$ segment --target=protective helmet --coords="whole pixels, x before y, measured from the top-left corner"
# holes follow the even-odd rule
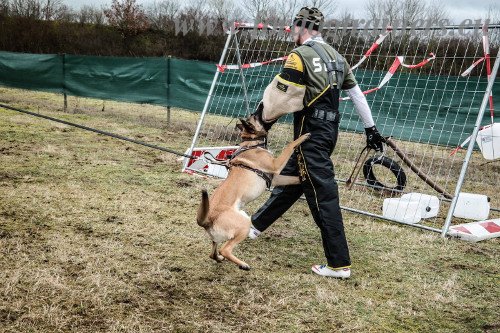
[[[318,31],[320,27],[324,21],[324,16],[318,8],[314,7],[302,7],[296,15],[293,20],[293,25],[297,26],[301,26],[306,28],[310,28],[314,30]]]

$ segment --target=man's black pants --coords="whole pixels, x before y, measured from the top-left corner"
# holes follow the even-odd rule
[[[325,254],[329,266],[335,268],[350,267],[349,251],[344,231],[343,221],[339,202],[338,187],[334,177],[334,170],[330,156],[336,144],[338,133],[338,121],[331,121],[313,118],[304,112],[294,114],[294,137],[298,138],[302,134],[311,133],[311,138],[303,143],[297,150],[288,162],[281,174],[288,175],[301,176],[301,185],[282,186],[276,187],[267,201],[252,217],[253,226],[262,232],[266,229],[285,212],[304,194],[314,219],[320,230]]]

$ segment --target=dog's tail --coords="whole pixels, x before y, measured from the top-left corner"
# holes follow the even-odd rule
[[[202,199],[200,205],[198,209],[197,217],[197,221],[198,225],[202,227],[206,227],[209,226],[209,221],[208,223],[207,218],[209,210],[209,199],[208,194],[206,190],[202,190]]]

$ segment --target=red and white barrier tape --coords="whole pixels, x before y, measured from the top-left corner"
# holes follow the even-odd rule
[[[482,26],[483,38],[482,36],[483,45],[484,57],[477,60],[465,71],[460,75],[463,77],[470,75],[471,71],[478,65],[482,62],[486,60],[486,68],[488,83],[492,75],[491,74],[490,47],[489,42],[488,31],[488,27],[486,23]],[[494,122],[494,107],[493,100],[492,91],[490,91],[489,100],[491,124],[480,128],[480,130],[485,129],[491,127]],[[458,152],[462,148],[470,142],[471,136],[468,137],[468,138],[453,150],[450,154],[451,157]]]
[[[216,64],[217,68],[220,73],[224,73],[225,70],[232,70],[253,68],[258,67],[269,64],[275,62],[282,61],[286,61],[288,57],[289,56],[285,56],[281,57],[262,62],[252,63],[242,64],[241,66],[237,65],[220,65]]]
[[[379,36],[377,40],[373,43],[371,47],[367,50],[358,63],[351,67],[351,70],[354,70],[366,60],[382,43],[387,36],[391,33],[392,29],[392,27],[388,27],[385,33],[380,35]]]
[[[488,31],[488,27],[486,23],[482,27],[483,36],[482,37],[484,56],[476,61],[460,75],[463,77],[468,76],[474,68],[478,66],[481,62],[486,61],[486,69],[488,82],[491,77],[491,68],[490,49]],[[494,109],[492,92],[490,92],[489,101],[490,111],[491,123],[494,123]]]
[[[254,63],[242,64],[241,67],[238,65],[216,65],[219,72],[224,73],[225,70],[232,70],[253,68],[269,64],[270,63],[278,61],[286,61],[287,56],[278,58],[267,61]],[[367,51],[359,62],[350,69],[354,70],[366,60],[378,47],[391,32],[393,27],[387,27],[386,33],[379,35],[378,38]],[[252,24],[241,23],[235,22],[235,27],[254,27],[254,25]],[[257,26],[259,30],[265,26],[261,23]],[[285,31],[289,32],[290,28],[285,26]],[[273,27],[268,26],[269,29]]]
[[[292,31],[290,26],[276,27],[273,26],[268,24],[266,25],[262,22],[261,22],[257,24],[253,23],[241,22],[235,21],[234,24],[234,28],[239,29],[243,28],[248,29],[253,29],[257,28],[259,30],[263,30],[265,26],[266,30],[281,30],[281,29],[288,33]]]
[[[366,95],[376,91],[382,88],[393,76],[400,66],[407,68],[412,69],[420,68],[424,66],[428,63],[436,58],[435,54],[430,53],[430,57],[424,60],[417,64],[412,65],[404,64],[404,56],[397,56],[393,63],[384,77],[377,87],[369,89],[362,93]],[[343,97],[338,100],[342,101],[350,100],[350,97]]]
[[[488,27],[486,23],[483,26],[483,47],[485,55],[484,56],[486,63],[487,78],[489,83],[491,76],[491,68],[490,53],[490,49],[488,33]],[[490,91],[489,100],[490,112],[491,122],[493,125],[494,121],[494,109],[492,91]]]
[[[465,71],[460,75],[463,77],[470,75],[470,74],[475,67],[483,61],[485,60],[484,56],[476,61]]]

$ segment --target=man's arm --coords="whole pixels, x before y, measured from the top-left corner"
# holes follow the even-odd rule
[[[349,89],[345,90],[347,94],[350,98],[354,105],[356,111],[364,124],[364,128],[372,127],[376,125],[373,119],[371,110],[368,104],[365,96],[358,85],[355,86]]]
[[[264,109],[262,115],[264,121],[269,122],[275,120],[283,115],[299,111],[303,109],[303,101],[305,94],[306,88],[304,84],[304,69],[302,61],[299,55],[295,53],[291,53],[288,58],[282,70],[265,89],[263,99]]]
[[[345,90],[353,103],[356,111],[363,123],[367,140],[367,146],[377,151],[382,152],[383,150],[383,143],[385,140],[378,131],[374,122],[371,110],[368,104],[365,96],[358,85],[349,65],[346,63],[345,73],[347,73],[344,79],[342,89]]]

